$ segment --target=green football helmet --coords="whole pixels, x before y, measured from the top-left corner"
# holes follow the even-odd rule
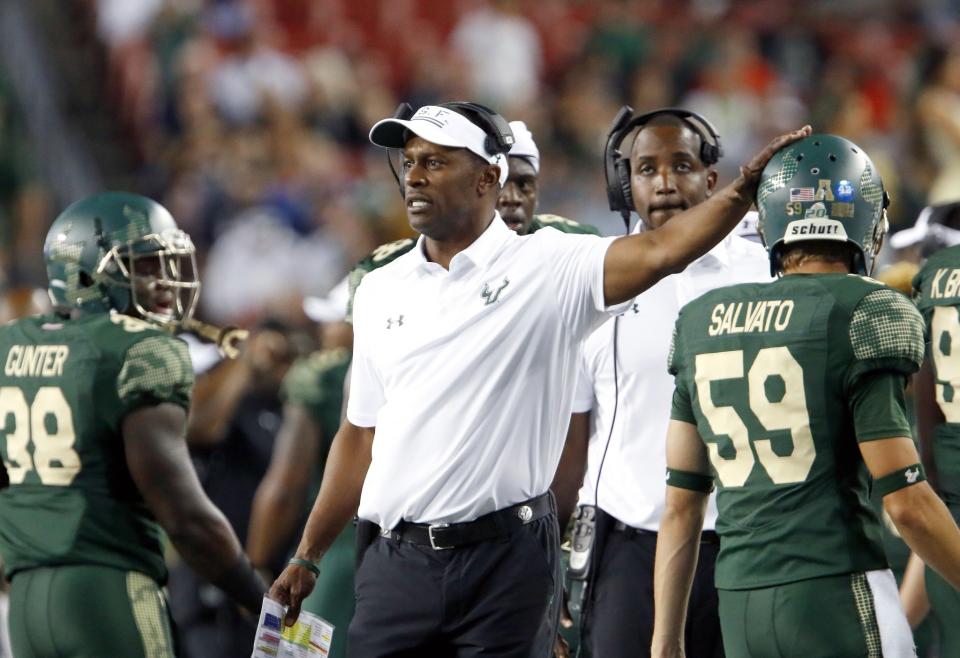
[[[63,314],[75,309],[87,312],[117,312],[138,316],[162,326],[177,327],[193,315],[201,286],[197,276],[196,251],[190,237],[178,228],[171,214],[160,204],[143,196],[121,192],[107,192],[85,198],[70,205],[53,222],[44,243],[44,256],[49,282],[48,292],[55,308]]]
[[[834,135],[814,134],[784,148],[775,154],[762,173],[757,195],[758,229],[770,256],[772,275],[779,274],[782,252],[787,245],[803,241],[818,240],[842,241],[854,247],[854,273],[867,275],[872,271],[874,262],[888,227],[886,212],[888,198],[876,168],[865,152],[847,139]]]

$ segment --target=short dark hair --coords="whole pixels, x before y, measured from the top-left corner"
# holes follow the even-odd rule
[[[649,120],[638,127],[633,133],[629,153],[632,158],[637,138],[642,132],[648,128],[667,127],[674,127],[688,132],[695,138],[697,145],[694,155],[702,162],[701,148],[703,143],[703,135],[698,132],[690,123],[682,118],[675,115],[665,113],[656,115]]]
[[[779,272],[798,267],[807,262],[816,261],[835,263],[840,263],[846,265],[849,271],[854,272],[854,260],[856,252],[853,246],[845,242],[822,240],[808,240],[786,245],[780,249],[779,262]]]

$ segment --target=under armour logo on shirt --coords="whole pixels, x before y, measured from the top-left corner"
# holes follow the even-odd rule
[[[508,286],[510,282],[508,278],[504,277],[503,281],[499,287],[494,292],[486,282],[481,292],[481,296],[485,301],[485,305],[490,305],[497,302],[502,291]]]
[[[404,315],[400,314],[395,318],[387,318],[386,325],[386,329],[391,329],[395,326],[399,327],[404,325]]]
[[[919,475],[919,467],[912,470],[907,469],[904,473],[907,482],[911,484],[915,483]]]

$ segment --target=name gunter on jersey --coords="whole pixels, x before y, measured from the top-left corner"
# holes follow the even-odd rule
[[[10,346],[5,363],[4,374],[10,377],[62,377],[65,362],[69,355],[69,347],[65,345],[15,345]]]

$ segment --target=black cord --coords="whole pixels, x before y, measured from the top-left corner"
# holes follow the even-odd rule
[[[617,415],[619,399],[618,353],[618,333],[620,316],[614,317],[613,344],[613,373],[615,397],[608,435],[603,452],[596,479],[595,486],[594,506],[599,510],[599,502],[598,498],[600,481],[608,450],[611,441]]]
[[[614,402],[609,429],[597,474],[595,485],[594,499],[595,515],[595,525],[600,510],[599,503],[599,486],[602,473],[615,425],[619,403],[618,343],[619,323],[620,316],[616,316],[614,320],[613,341],[613,356]],[[589,612],[589,601],[585,600],[581,610],[581,616],[579,625],[580,633],[580,640],[575,658],[580,658],[583,647],[583,630],[585,626],[585,613]],[[589,567],[590,573],[584,587],[589,587],[592,580],[592,574],[599,556],[594,553]],[[630,235],[629,214],[626,218],[626,236]],[[596,542],[596,535],[593,541]]]
[[[391,155],[391,149],[387,148],[386,151],[386,156],[390,170],[398,186],[402,198],[405,198],[405,190],[404,185],[400,178],[398,171],[399,168],[394,165]]]
[[[618,353],[618,336],[619,320],[621,316],[617,315],[614,319],[613,342],[613,366],[614,388],[615,393],[613,410],[609,430],[596,479],[595,486],[594,506],[599,512],[599,486],[603,468],[612,436],[618,410],[619,396]],[[630,211],[628,210],[622,213],[625,225],[625,230],[624,237],[630,236]]]

